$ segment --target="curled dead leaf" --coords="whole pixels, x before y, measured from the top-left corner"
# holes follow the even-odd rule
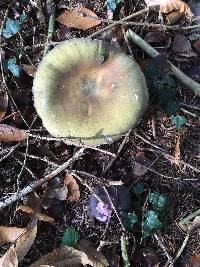
[[[39,267],[48,265],[52,266],[56,266],[75,267],[80,267],[87,264],[91,266],[93,266],[91,261],[90,261],[85,253],[77,250],[71,247],[65,246],[64,246],[53,250],[52,252],[47,254],[43,256],[38,260],[34,263],[29,266],[32,267]]]
[[[193,255],[189,261],[190,262],[186,263],[185,267],[199,267],[200,265],[200,254],[195,254],[197,255]]]
[[[79,241],[76,247],[77,247],[78,250],[82,251],[86,254],[93,264],[92,266],[99,267],[103,267],[108,266],[108,263],[105,257],[101,252],[96,249],[93,243],[88,240],[84,239],[83,239]]]
[[[136,177],[140,177],[146,174],[148,170],[148,167],[153,163],[146,157],[145,156],[144,152],[138,152],[136,155],[132,168],[133,175],[138,176]]]
[[[38,212],[37,212],[33,209],[28,206],[20,206],[16,209],[19,210],[20,210],[29,214],[34,214],[39,220],[44,221],[51,223],[55,222],[54,221],[54,219],[42,213]]]
[[[13,141],[21,141],[27,139],[27,133],[23,130],[21,130],[15,127],[5,124],[0,124],[0,141],[12,142]]]
[[[24,259],[25,255],[26,255],[33,244],[36,237],[37,231],[37,223],[38,219],[36,217],[34,218],[33,218],[31,222],[28,226],[23,234],[18,238],[16,243],[15,250],[17,254],[18,261],[20,262]]]
[[[82,6],[78,7],[74,8],[76,9],[66,11],[63,13],[58,17],[58,21],[68,27],[71,27],[79,29],[86,30],[96,26],[100,24],[101,22],[96,14],[90,10]]]
[[[147,6],[159,6],[159,11],[167,14],[175,10],[176,10],[180,13],[182,13],[186,15],[187,17],[191,19],[194,18],[194,14],[192,12],[190,8],[187,4],[180,0],[164,0],[166,1],[160,0],[145,0]]]
[[[73,201],[78,201],[80,198],[80,191],[79,186],[76,181],[72,174],[66,174],[64,180],[65,185],[67,186],[69,191],[68,196],[68,200]]]
[[[0,119],[2,119],[5,115],[7,111],[8,103],[8,95],[6,91],[4,90],[2,91],[0,91]]]
[[[11,242],[12,243],[16,241],[19,237],[19,236],[23,234],[26,228],[11,227],[1,226],[0,227],[0,244],[2,245],[7,242]]]
[[[11,246],[8,251],[4,254],[4,256],[0,258],[0,266],[3,267],[18,267],[18,261],[16,252],[14,248],[14,246]]]

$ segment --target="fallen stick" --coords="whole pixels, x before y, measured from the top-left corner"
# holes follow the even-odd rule
[[[174,75],[185,85],[192,90],[195,94],[195,95],[200,96],[200,84],[195,81],[189,77],[185,74],[173,64],[169,61],[167,62],[169,62],[171,66],[171,70]],[[128,35],[126,36],[142,49],[149,55],[154,58],[155,57],[159,55],[160,53],[150,45],[138,35],[136,33],[129,29],[126,34]]]
[[[124,18],[109,25],[99,30],[88,36],[88,37],[92,38],[104,32],[117,26],[122,24],[122,23],[135,17],[149,12],[149,11],[154,9],[154,7],[148,7],[146,8],[145,8],[126,17],[124,17]]]
[[[26,195],[33,191],[45,183],[51,180],[57,175],[63,171],[73,163],[81,157],[85,149],[83,148],[82,148],[76,152],[73,156],[72,158],[71,158],[49,174],[50,175],[46,175],[43,179],[41,179],[27,186],[19,192],[14,193],[13,195],[5,199],[0,202],[0,210],[21,199]]]

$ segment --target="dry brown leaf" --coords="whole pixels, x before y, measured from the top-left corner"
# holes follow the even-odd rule
[[[0,90],[0,119],[2,119],[5,115],[7,111],[8,103],[8,95],[6,91],[4,90]]]
[[[35,212],[34,209],[33,209],[28,206],[20,206],[16,209],[19,210],[20,210],[29,214],[34,214],[39,220],[48,222],[53,223],[54,221],[54,219],[44,214],[39,212]]]
[[[41,200],[38,194],[34,191],[32,191],[28,196],[28,206],[33,209],[37,209],[40,205],[41,204]]]
[[[16,241],[19,236],[23,233],[24,233],[24,232],[26,228],[9,227],[4,226],[0,226],[0,244],[2,245],[7,242],[11,242],[12,243]]]
[[[0,267],[18,267],[18,261],[16,252],[14,248],[14,246],[11,246],[8,251],[4,254],[4,256],[0,258]]]
[[[27,133],[23,130],[21,130],[15,127],[5,124],[0,124],[0,141],[4,141],[8,142],[15,141],[21,141],[27,139]]]
[[[30,267],[40,267],[46,265],[54,266],[59,267],[80,267],[80,266],[88,264],[88,265],[93,266],[91,261],[90,261],[85,253],[77,250],[71,247],[65,246],[64,246],[53,250],[52,252],[47,254],[43,256],[38,260],[34,263],[29,266]]]
[[[84,239],[83,239],[79,241],[76,247],[77,247],[78,250],[82,251],[86,254],[93,264],[94,267],[103,267],[108,266],[108,263],[105,257],[101,252],[96,249],[93,243],[88,240]]]
[[[37,223],[38,219],[37,218],[33,218],[30,224],[26,229],[25,231],[17,240],[15,248],[17,255],[19,263],[20,262],[24,259],[25,256],[28,252],[34,242],[37,232]]]
[[[171,25],[174,24],[182,18],[183,14],[179,12],[176,10],[174,11],[170,12],[172,13],[167,14],[165,18],[167,22],[167,25]]]
[[[76,181],[72,175],[73,174],[66,174],[64,180],[65,185],[67,186],[69,191],[68,196],[68,200],[73,201],[78,201],[80,198],[80,191],[79,186]]]
[[[194,15],[191,10],[190,8],[187,4],[180,0],[145,0],[146,4],[149,6],[159,5],[160,12],[165,13],[169,13],[175,10],[176,10],[180,13],[182,13],[184,14],[191,19],[195,16]]]
[[[186,267],[200,267],[200,254],[195,254],[197,255],[193,255],[191,259],[189,261],[185,266]]]
[[[35,73],[36,73],[37,67],[33,65],[23,64],[21,64],[23,69],[29,76],[34,77]]]
[[[71,27],[79,29],[86,30],[96,26],[100,24],[101,22],[96,14],[90,10],[82,6],[80,7],[74,8],[76,9],[66,11],[63,13],[58,17],[58,21],[68,27]]]
[[[138,152],[136,155],[135,160],[132,167],[133,174],[138,177],[142,177],[143,176],[148,172],[148,167],[153,163],[145,156],[144,152]]]

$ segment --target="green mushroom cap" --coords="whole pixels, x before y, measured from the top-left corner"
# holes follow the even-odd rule
[[[136,124],[143,114],[147,107],[149,98],[145,78],[139,66],[135,60],[100,40],[93,40],[81,38],[74,39],[65,41],[58,45],[47,54],[41,62],[36,73],[33,84],[33,91],[35,106],[38,114],[41,118],[45,127],[49,133],[56,137],[65,137],[74,140],[80,140],[84,143],[91,145],[98,145],[107,143],[111,140],[114,140],[124,134]]]

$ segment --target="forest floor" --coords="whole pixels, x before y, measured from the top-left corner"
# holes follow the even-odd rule
[[[190,6],[193,12],[199,12],[199,1],[187,1],[171,0],[167,5],[162,0],[162,6],[155,10],[147,10],[145,1],[139,0],[82,1],[70,0],[28,0],[6,1],[2,0],[0,4],[0,62],[1,66],[0,117],[1,121],[0,130],[0,256],[5,257],[7,250],[7,264],[0,259],[0,266],[29,266],[44,255],[64,246],[73,247],[84,252],[95,266],[140,266],[144,267],[169,266],[200,266],[200,230],[199,226],[200,204],[200,189],[199,185],[200,165],[200,47],[200,22],[191,15]],[[32,87],[35,72],[44,54],[62,41],[79,37],[101,39],[135,58],[145,74],[150,97],[148,109],[137,125],[125,135],[112,143],[94,147],[86,146],[80,142],[71,142],[65,139],[54,138],[46,131],[34,107]],[[89,211],[91,195],[98,184],[105,193],[94,191],[107,201],[112,213],[106,223],[96,219],[94,212]],[[146,42],[143,48],[126,34],[129,28]],[[152,59],[148,53],[148,43],[161,54]],[[43,264],[60,267],[54,255],[54,261],[46,260]],[[177,75],[170,66],[168,60],[183,71]],[[115,188],[118,200],[108,194],[111,187]],[[34,188],[20,196],[21,190],[33,184]],[[11,261],[10,246],[14,244],[13,256],[15,260]],[[83,266],[78,261],[65,266]],[[123,211],[122,205],[129,205],[130,209]],[[13,200],[14,193],[18,193],[17,198]],[[24,232],[19,234],[19,228],[23,228]],[[86,239],[84,246],[79,242]],[[125,18],[135,13],[131,18]]]

